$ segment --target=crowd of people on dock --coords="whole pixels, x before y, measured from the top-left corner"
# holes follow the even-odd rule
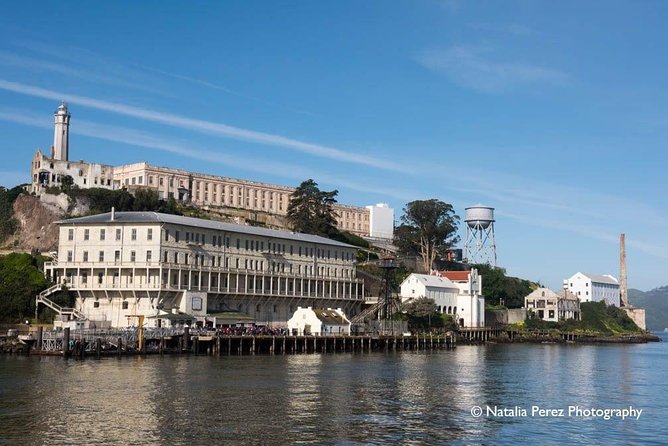
[[[236,326],[232,327],[223,327],[216,329],[216,334],[221,335],[251,336],[281,336],[288,335],[288,330],[285,328],[274,328],[263,326],[257,326],[241,327]]]

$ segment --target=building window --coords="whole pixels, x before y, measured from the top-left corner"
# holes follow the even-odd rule
[[[89,240],[90,235],[90,231],[89,229],[85,229],[84,232],[84,240]]]
[[[74,239],[74,229],[69,229],[68,232],[68,239],[69,241],[73,241]]]
[[[99,251],[99,262],[104,262],[104,251]]]
[[[130,257],[130,261],[133,262],[135,262],[136,258],[136,253],[135,251],[131,251]]]
[[[120,261],[121,251],[116,249],[114,257],[115,262],[119,262]]]
[[[106,230],[104,229],[100,229],[100,241],[104,241],[106,237]]]
[[[179,231],[175,231],[175,241],[178,242],[179,242],[180,238],[180,233]]]
[[[95,301],[93,304],[94,309],[95,308],[99,308],[100,304],[99,301]]]
[[[137,229],[132,229],[131,234],[131,240],[136,241],[137,239]]]
[[[103,274],[104,273],[100,272],[98,274],[98,284],[102,284],[103,282]]]
[[[165,234],[164,241],[169,241],[169,230],[167,229],[165,229],[164,234]]]
[[[164,260],[162,260],[166,263],[168,263],[168,254],[170,254],[166,251],[165,251],[163,256]]]
[[[82,284],[87,284],[87,275],[86,273],[82,273],[81,276],[81,280]]]
[[[84,262],[88,262],[88,251],[83,251],[83,260]]]
[[[150,228],[147,231],[147,240],[152,240],[153,230],[154,229]]]
[[[116,241],[120,241],[121,239],[121,229],[116,229],[115,234],[116,232]]]
[[[151,262],[152,258],[152,251],[150,250],[146,252],[146,260],[147,262]]]
[[[122,304],[122,308],[123,310],[127,310],[128,308],[128,303],[127,301],[123,301]]]
[[[67,251],[67,260],[68,262],[72,262],[73,260],[73,252],[71,251]]]

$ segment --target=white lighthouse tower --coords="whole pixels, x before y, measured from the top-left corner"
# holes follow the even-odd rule
[[[68,161],[69,126],[70,119],[70,115],[68,112],[66,103],[62,102],[58,108],[54,115],[54,121],[55,127],[54,132],[53,159],[58,160]]]
[[[464,257],[469,264],[488,264],[495,267],[497,261],[494,228],[494,208],[480,205],[465,208],[465,214],[466,232]]]

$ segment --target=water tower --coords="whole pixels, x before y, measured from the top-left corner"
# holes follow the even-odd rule
[[[466,235],[465,240],[464,254],[466,261],[470,264],[487,264],[496,267],[496,248],[494,230],[494,208],[480,205],[465,208]]]

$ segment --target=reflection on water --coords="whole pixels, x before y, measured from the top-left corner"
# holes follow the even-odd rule
[[[660,396],[668,390],[662,376],[668,364],[666,343],[635,346],[491,345],[487,346],[459,346],[455,351],[360,354],[231,357],[179,356],[75,361],[52,358],[0,356],[0,444],[184,444],[431,444],[453,444],[526,443],[557,444],[587,442],[597,444],[662,443],[661,429],[668,405]],[[472,418],[470,408],[477,406],[564,408],[573,404],[589,407],[623,407],[631,405],[645,410],[640,421],[544,418]]]

